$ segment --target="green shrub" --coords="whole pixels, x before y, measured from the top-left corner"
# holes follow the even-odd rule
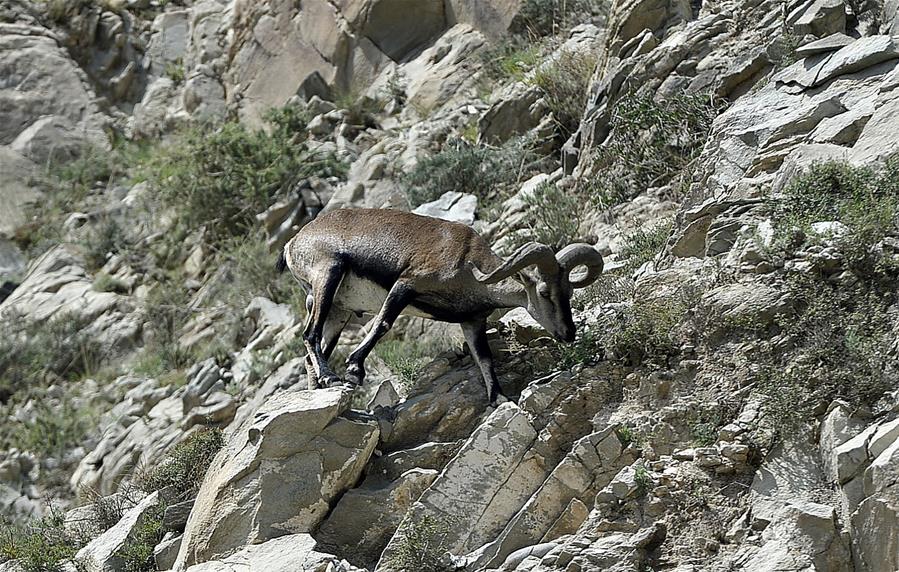
[[[811,224],[815,222],[839,221],[849,228],[845,235],[833,237],[834,242],[844,256],[849,267],[858,273],[869,277],[885,271],[895,270],[892,262],[883,258],[874,250],[874,246],[885,237],[899,231],[899,155],[890,158],[879,172],[866,167],[855,167],[843,162],[816,163],[788,184],[781,198],[775,202],[772,217],[775,229],[775,246],[787,251],[798,248],[812,240]]]
[[[399,377],[398,382],[408,390],[415,384],[424,368],[441,349],[436,344],[428,343],[423,343],[414,338],[408,339],[396,339],[382,340],[374,349],[375,355],[382,360],[389,369]]]
[[[566,139],[577,130],[586,106],[589,84],[597,62],[596,54],[586,51],[564,50],[556,58],[539,67],[533,77],[533,82],[539,89],[560,130],[563,139]]]
[[[649,227],[642,227],[625,237],[619,255],[619,259],[626,261],[626,268],[631,271],[654,259],[662,250],[666,244],[672,228],[671,220],[656,223]]]
[[[635,468],[634,477],[634,481],[637,486],[637,494],[640,496],[644,496],[649,491],[653,484],[652,478],[645,466],[640,465]]]
[[[116,220],[110,217],[105,217],[95,224],[92,224],[79,242],[87,269],[94,272],[104,266],[110,256],[127,250],[129,242],[123,229]]]
[[[518,235],[515,247],[530,241],[537,241],[558,250],[579,238],[579,230],[584,210],[581,201],[574,193],[565,191],[552,183],[543,183],[536,188],[533,194],[525,196],[524,203],[528,206],[524,232]]]
[[[332,176],[345,174],[345,167],[332,156],[323,156],[309,149],[305,141],[305,121],[301,112],[281,109],[266,115],[272,127],[269,132],[252,130],[239,123],[227,123],[216,128],[206,127],[188,130],[158,152],[144,173],[165,205],[170,207],[183,228],[194,229],[205,227],[207,240],[214,244],[226,238],[245,234],[256,226],[255,215],[265,210],[276,198],[286,195],[299,180],[311,176]]]
[[[693,444],[700,447],[708,447],[717,441],[719,429],[734,419],[740,410],[730,403],[716,402],[703,405],[694,413],[689,416],[688,423]]]
[[[424,572],[449,572],[450,568],[443,560],[443,556],[447,549],[447,537],[449,530],[449,524],[429,515],[424,515],[403,529],[403,536],[391,558],[390,563],[394,569]]]
[[[114,292],[123,294],[128,293],[128,286],[122,281],[113,277],[108,274],[101,272],[95,276],[93,284],[93,289],[99,292]]]
[[[486,75],[492,80],[503,83],[509,80],[516,81],[523,81],[527,73],[538,65],[543,49],[542,44],[525,40],[514,36],[509,39],[481,52],[481,58]]]
[[[0,402],[5,403],[18,392],[44,386],[48,381],[56,378],[71,379],[95,371],[102,362],[103,350],[83,329],[89,324],[84,320],[65,314],[45,322],[28,322],[20,317],[9,317],[0,324],[4,333],[0,338]]]
[[[74,557],[78,550],[87,543],[88,538],[79,531],[69,531],[63,526],[64,514],[57,510],[51,510],[49,515],[41,519],[24,525],[0,524],[0,560],[16,560],[25,572],[62,572],[68,564],[75,564],[77,570],[81,569],[74,561]]]
[[[212,460],[225,443],[221,429],[214,428],[197,431],[173,448],[160,463],[155,466],[138,471],[134,478],[136,486],[146,491],[153,491],[174,486],[174,491],[182,498],[188,498],[197,491]]]
[[[453,191],[473,194],[477,196],[482,209],[486,210],[507,196],[510,187],[527,177],[539,167],[539,158],[533,150],[530,141],[520,138],[509,141],[503,147],[475,146],[462,139],[450,140],[438,154],[420,159],[414,168],[400,179],[411,204],[415,206],[435,200],[447,192]]]
[[[894,339],[890,309],[895,304],[896,296],[893,289],[882,290],[869,283],[859,282],[853,286],[837,285],[807,277],[793,277],[789,283],[796,310],[779,321],[783,336],[793,343],[793,352],[785,352],[778,348],[758,358],[762,365],[759,382],[767,417],[778,430],[790,430],[819,411],[834,399],[840,398],[857,407],[872,405],[893,387],[888,352]]]
[[[662,300],[636,300],[624,311],[618,314],[614,323],[604,326],[609,329],[603,340],[604,348],[629,363],[636,365],[651,359],[664,359],[677,353],[680,347],[677,334],[689,306],[685,299],[679,298]]]
[[[692,178],[692,164],[701,150],[721,105],[710,96],[701,94],[685,94],[658,101],[654,100],[651,94],[627,94],[613,106],[609,123],[609,135],[602,145],[595,149],[591,170],[593,174],[581,181],[582,192],[598,206],[609,207],[629,200],[651,187],[659,187],[678,179],[683,182]]]
[[[797,61],[799,57],[796,51],[802,42],[802,37],[790,32],[785,31],[772,42],[767,51],[769,57],[774,66],[775,71],[788,67]]]
[[[589,364],[613,357],[634,366],[649,362],[665,361],[680,351],[679,331],[686,317],[688,309],[696,303],[692,295],[683,292],[675,296],[661,300],[632,300],[630,304],[616,311],[612,317],[607,317],[581,328],[575,341],[570,344],[554,344],[558,365],[564,369],[579,364]]]
[[[172,80],[175,84],[179,84],[183,82],[185,78],[185,68],[182,57],[178,57],[175,61],[166,63],[165,68],[165,75]]]

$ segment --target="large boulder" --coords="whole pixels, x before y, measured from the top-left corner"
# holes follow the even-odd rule
[[[413,51],[438,35],[446,28],[446,17],[443,0],[371,0],[367,17],[361,33],[390,58],[395,61],[401,61]]]
[[[269,572],[323,572],[327,570],[339,570],[343,572],[354,572],[358,569],[343,565],[332,555],[315,550],[316,540],[307,534],[294,534],[275,539],[259,544],[249,545],[228,557],[195,565],[188,568],[186,572],[240,572],[254,570]],[[333,564],[338,564],[340,568],[335,568]]]
[[[873,426],[876,430],[871,433],[867,445],[868,454],[873,460],[864,473],[862,494],[866,497],[851,516],[850,525],[856,569],[874,572],[884,572],[899,569],[899,487],[896,477],[899,472],[899,422],[894,421]]]
[[[54,116],[68,122],[72,127],[71,135],[79,135],[87,142],[99,145],[107,145],[103,129],[105,121],[96,104],[96,98],[89,87],[84,74],[61,46],[58,37],[45,28],[12,24],[0,23],[0,77],[4,78],[0,88],[0,145],[9,144],[36,121],[46,116]]]
[[[272,396],[238,429],[230,433],[228,442],[213,462],[201,487],[186,527],[176,569],[232,555],[242,547],[290,534],[308,533],[316,529],[336,499],[357,481],[378,440],[377,422],[354,415],[341,415],[348,407],[351,393],[340,388],[312,391],[289,390]]]

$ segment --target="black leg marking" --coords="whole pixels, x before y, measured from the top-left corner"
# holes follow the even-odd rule
[[[370,328],[366,336],[356,349],[351,353],[347,360],[347,380],[358,385],[362,383],[365,377],[364,362],[376,344],[389,330],[397,318],[414,296],[414,291],[405,283],[397,282],[391,288],[378,314],[370,323]]]
[[[502,394],[495,372],[492,353],[490,349],[486,332],[486,320],[482,319],[477,321],[461,323],[461,328],[474,360],[481,370],[487,391],[487,396],[491,405],[496,405],[497,398]]]
[[[342,264],[338,261],[331,261],[329,267],[323,269],[318,273],[319,278],[312,284],[312,303],[308,318],[304,329],[303,338],[315,377],[316,386],[326,385],[339,380],[328,365],[321,346],[325,324],[331,310],[334,298],[343,276]]]

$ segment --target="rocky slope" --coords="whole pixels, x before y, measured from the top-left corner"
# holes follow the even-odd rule
[[[0,508],[10,521],[0,529],[0,570],[352,571],[822,570],[893,571],[899,568],[899,356],[896,287],[899,258],[899,11],[895,2],[732,0],[719,1],[365,0],[124,2],[0,0],[0,320],[0,398],[7,419],[0,428]],[[504,252],[523,241],[593,241],[607,258],[606,277],[573,299],[580,335],[572,346],[557,345],[521,310],[498,316],[491,338],[507,403],[488,408],[481,377],[452,327],[406,319],[374,356],[364,388],[308,390],[299,335],[304,315],[298,289],[273,271],[276,249],[322,210],[357,206],[405,209],[471,224]],[[362,319],[348,329],[337,353],[351,348],[366,328]]]

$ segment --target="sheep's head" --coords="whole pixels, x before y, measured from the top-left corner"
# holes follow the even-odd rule
[[[590,245],[581,243],[569,245],[555,255],[549,246],[534,242],[521,246],[500,267],[486,275],[475,270],[476,279],[489,285],[511,277],[522,284],[527,296],[527,312],[555,338],[562,341],[573,342],[577,332],[572,317],[570,301],[574,289],[586,287],[594,282],[602,272],[603,264],[602,256]],[[575,274],[574,269],[584,269]]]

